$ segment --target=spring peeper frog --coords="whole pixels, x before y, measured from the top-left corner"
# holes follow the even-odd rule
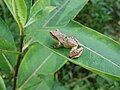
[[[62,46],[64,46],[66,48],[71,48],[69,55],[69,58],[76,58],[80,57],[81,53],[82,55],[83,49],[80,45],[79,41],[74,37],[68,36],[60,32],[59,29],[55,29],[57,30],[50,31],[50,35],[59,42],[58,43],[56,46],[56,48],[58,48]]]

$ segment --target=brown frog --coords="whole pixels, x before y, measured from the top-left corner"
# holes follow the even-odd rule
[[[69,55],[70,58],[76,58],[80,57],[81,53],[82,55],[83,49],[80,45],[79,41],[74,37],[68,36],[60,32],[59,29],[55,29],[57,30],[50,31],[50,35],[55,39],[57,40],[58,44],[57,43],[56,48],[58,48],[62,46],[64,46],[66,48],[71,48]]]

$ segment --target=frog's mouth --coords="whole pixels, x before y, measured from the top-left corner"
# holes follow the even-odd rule
[[[58,40],[57,37],[55,37],[52,33],[51,31],[50,34],[55,40]]]

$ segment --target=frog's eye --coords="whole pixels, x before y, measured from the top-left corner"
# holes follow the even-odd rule
[[[68,38],[66,35],[65,37],[66,41]]]
[[[68,37],[70,36],[65,36],[66,39],[70,38]],[[64,35],[63,34],[63,36],[64,36]]]
[[[57,31],[59,31],[59,29],[54,30]]]

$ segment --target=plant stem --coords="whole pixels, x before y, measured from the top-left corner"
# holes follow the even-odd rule
[[[21,62],[22,56],[22,52],[23,54],[22,50],[24,37],[23,28],[19,31],[21,32],[20,35],[20,43],[19,52],[20,52],[17,59],[17,65],[16,63],[15,73],[13,79],[14,77],[13,86],[13,90],[16,90],[16,85],[18,73],[18,70]]]

